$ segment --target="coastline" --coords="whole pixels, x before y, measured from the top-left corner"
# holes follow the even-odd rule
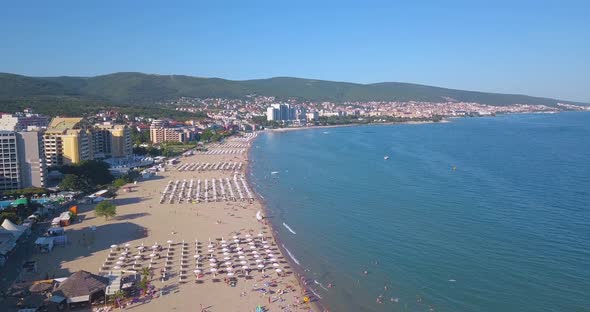
[[[263,131],[276,132],[285,132],[305,130],[322,129],[338,128],[351,127],[372,126],[387,125],[417,125],[428,124],[449,123],[453,121],[445,118],[440,121],[418,121],[396,122],[373,123],[361,124],[347,124],[337,125],[315,126],[294,127],[282,128],[270,129],[266,129]]]
[[[252,165],[254,161],[251,155],[251,151],[253,146],[259,138],[257,136],[251,143],[247,150],[247,154],[246,158],[248,162],[245,173],[246,179],[258,202],[261,205],[265,220],[268,220],[266,224],[270,229],[271,234],[276,245],[284,259],[286,259],[295,274],[298,284],[302,291],[308,295],[310,294],[314,297],[317,297],[316,300],[311,300],[312,311],[330,311],[321,301],[322,299],[316,296],[313,290],[302,281],[308,279],[305,275],[304,268],[299,264],[295,263],[287,249],[284,245],[280,238],[275,224],[268,217],[270,214],[269,208],[265,200],[253,186],[254,184],[251,180]]]

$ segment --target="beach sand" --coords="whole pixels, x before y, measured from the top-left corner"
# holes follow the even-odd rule
[[[167,171],[158,173],[154,178],[138,182],[134,191],[128,193],[121,191],[113,201],[117,206],[117,217],[108,221],[94,216],[93,205],[79,205],[80,221],[65,228],[70,242],[67,247],[56,247],[50,254],[35,254],[32,259],[38,262],[39,272],[34,276],[28,276],[27,279],[51,277],[62,277],[79,270],[98,273],[109,254],[110,245],[130,244],[130,254],[135,255],[138,249],[133,248],[143,244],[148,248],[156,242],[166,248],[168,239],[173,241],[172,268],[166,281],[160,281],[160,271],[164,265],[164,258],[154,261],[152,284],[158,289],[164,289],[164,295],[147,302],[135,304],[128,307],[140,311],[200,311],[201,305],[209,311],[253,311],[258,304],[270,311],[318,311],[314,306],[301,303],[304,293],[289,263],[277,247],[272,235],[272,229],[255,218],[257,211],[264,209],[260,200],[244,201],[225,201],[193,203],[159,203],[161,193],[170,180],[194,179],[196,184],[196,179],[228,178],[233,179],[234,171],[195,171],[181,172],[171,166],[166,166]],[[238,235],[242,240],[248,233],[258,242],[258,233],[263,233],[277,258],[285,276],[279,276],[270,265],[266,265],[266,275],[253,269],[247,279],[236,268],[237,287],[230,287],[224,281],[225,273],[218,274],[215,282],[209,271],[207,246],[209,239],[217,242],[216,253],[222,237],[226,240],[233,241],[233,236]],[[248,155],[247,151],[241,154],[207,155],[201,154],[180,158],[181,163],[243,162],[240,174],[246,174]],[[183,240],[188,244],[188,265],[186,283],[179,282],[181,244]],[[201,266],[206,273],[199,285],[193,272],[195,268],[195,238],[201,243]],[[143,252],[145,259],[141,261],[141,266],[148,267],[149,252]],[[271,303],[269,305],[269,295],[252,289],[265,288],[270,290]],[[255,265],[253,255],[246,253],[247,259],[251,268]],[[219,268],[223,268],[223,256],[218,253]],[[231,253],[232,261],[237,264],[237,255]],[[291,289],[279,297],[277,291]],[[264,283],[277,284],[266,288]],[[159,256],[165,256],[166,251],[160,251]],[[244,242],[239,246],[250,247]]]

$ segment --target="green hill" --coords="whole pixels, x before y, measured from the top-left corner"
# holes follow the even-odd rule
[[[390,82],[370,84],[361,84],[286,77],[240,81],[235,81],[216,78],[205,78],[177,75],[155,75],[139,73],[120,73],[91,77],[31,77],[0,73],[0,105],[8,108],[21,103],[26,103],[34,107],[52,105],[69,105],[94,108],[98,105],[107,106],[149,106],[159,102],[184,96],[203,98],[211,97],[232,98],[242,98],[250,94],[273,96],[283,99],[292,97],[314,101],[330,101],[340,103],[347,101],[420,101],[443,102],[449,100],[475,102],[492,105],[509,105],[518,103],[555,106],[558,100],[554,99],[518,95],[489,93],[457,90],[407,83]],[[558,101],[563,103],[582,104],[566,101]]]

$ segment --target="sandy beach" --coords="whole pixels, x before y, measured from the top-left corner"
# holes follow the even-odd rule
[[[36,276],[28,276],[27,279],[40,279],[48,277],[64,277],[75,271],[84,270],[94,273],[105,273],[149,267],[151,258],[152,277],[150,282],[162,296],[130,305],[126,308],[141,311],[200,311],[202,307],[209,311],[254,311],[257,305],[261,305],[268,311],[317,311],[310,303],[302,303],[305,294],[289,263],[277,247],[270,226],[256,219],[256,213],[264,209],[259,199],[241,200],[234,188],[236,200],[225,199],[229,194],[221,196],[218,183],[217,201],[213,201],[209,184],[209,202],[179,201],[159,203],[162,192],[170,181],[196,180],[233,179],[235,174],[244,176],[248,166],[248,149],[252,141],[247,141],[248,145],[243,153],[230,154],[222,151],[236,149],[217,144],[209,150],[222,152],[216,155],[198,154],[186,157],[179,157],[180,162],[173,166],[167,165],[165,171],[150,179],[139,181],[132,192],[120,191],[113,201],[117,206],[117,217],[110,220],[95,217],[92,205],[79,205],[79,222],[65,228],[70,242],[67,247],[57,247],[49,254],[35,254],[32,260],[37,261],[39,270]],[[244,164],[239,170],[183,171],[176,169],[183,164],[239,162]],[[160,245],[161,249],[154,258],[149,256],[151,247],[154,243]],[[165,254],[169,255],[170,267],[166,269],[166,278],[162,279],[161,273],[166,265]],[[230,276],[238,280],[234,288],[223,280]],[[193,271],[198,268],[204,276],[197,277]],[[245,142],[230,139],[225,144]],[[257,268],[261,262],[264,266],[264,273]],[[215,265],[211,265],[211,253],[216,260]],[[249,266],[249,274],[245,274],[244,265]],[[122,255],[128,243],[128,255]],[[138,249],[142,244],[145,248],[141,254]],[[113,244],[121,247],[110,251]],[[216,275],[209,270],[217,267]],[[123,263],[115,266],[117,258]],[[133,255],[139,255],[139,259],[133,260]],[[239,243],[233,242],[236,235]]]

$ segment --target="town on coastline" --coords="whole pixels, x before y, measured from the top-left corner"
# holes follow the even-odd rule
[[[504,107],[451,101],[446,103],[416,102],[348,102],[338,105],[330,102],[280,101],[273,97],[253,96],[243,100],[182,98],[161,104],[175,109],[183,118],[123,113],[116,109],[102,110],[79,117],[46,116],[30,109],[0,115],[0,292],[0,306],[13,310],[29,308],[55,308],[107,310],[117,307],[142,305],[144,310],[157,311],[172,306],[183,308],[217,306],[219,310],[235,310],[245,304],[263,311],[271,307],[286,311],[290,309],[316,310],[317,298],[303,287],[305,280],[285,257],[264,217],[264,208],[249,186],[246,177],[248,151],[259,130],[278,128],[296,128],[395,122],[437,121],[447,117],[470,117],[514,113],[552,113],[571,110],[588,110],[589,107],[559,103],[555,106],[517,104]],[[216,292],[233,296],[231,300],[214,300]]]

